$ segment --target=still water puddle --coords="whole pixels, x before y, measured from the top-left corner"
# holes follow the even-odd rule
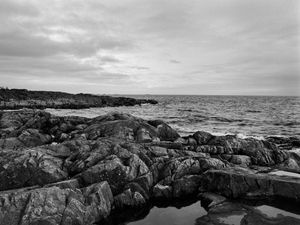
[[[189,203],[179,204],[175,206],[162,207],[154,206],[138,210],[131,211],[121,214],[112,215],[110,219],[103,224],[108,225],[204,225],[208,224],[221,225],[238,225],[242,224],[269,225],[277,224],[292,225],[300,225],[300,213],[297,209],[297,205],[291,205],[293,210],[291,211],[282,204],[280,205],[284,208],[263,204],[255,205],[236,202],[227,202],[223,205],[217,206],[217,210],[215,209],[208,213],[201,205],[201,201]]]
[[[196,219],[207,214],[207,212],[201,205],[200,201],[195,202],[195,201],[191,202],[177,203],[175,207],[174,205],[168,206],[150,206],[139,210],[135,210],[121,213],[117,213],[111,216],[104,224],[107,225],[181,225],[185,224],[189,225],[189,224],[193,225],[196,223]]]
[[[129,225],[154,225],[167,224],[174,225],[191,224],[195,224],[195,220],[201,216],[207,214],[207,213],[204,208],[201,207],[200,202],[197,202],[193,204],[192,205],[180,208],[172,207],[163,208],[153,207],[148,215],[143,219],[138,221],[127,223]]]

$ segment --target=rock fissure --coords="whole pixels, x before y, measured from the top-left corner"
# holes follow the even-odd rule
[[[77,224],[93,224],[108,216],[112,210],[121,210],[127,207],[142,207],[150,201],[168,201],[197,195],[202,192],[214,192],[232,198],[261,197],[266,195],[300,202],[300,178],[291,178],[268,174],[274,171],[283,163],[286,170],[300,171],[299,157],[282,148],[277,147],[278,139],[274,142],[258,140],[251,138],[241,139],[233,135],[223,136],[216,136],[200,130],[190,137],[180,137],[177,132],[162,121],[146,121],[127,114],[113,113],[91,119],[76,117],[55,117],[42,111],[24,110],[17,112],[2,112],[0,123],[0,172],[1,184],[0,198],[1,202],[0,222],[22,225],[26,218],[34,222],[65,225],[72,223]],[[12,141],[7,143],[7,135],[18,139],[22,134],[22,141],[17,144]],[[4,124],[16,124],[9,132]],[[59,140],[59,142],[49,144],[49,135],[55,137],[51,140]],[[18,221],[13,220],[14,215],[20,215]],[[291,164],[285,162],[291,159],[297,163]],[[61,139],[61,134],[65,134],[65,139]],[[27,212],[30,206],[33,212]]]

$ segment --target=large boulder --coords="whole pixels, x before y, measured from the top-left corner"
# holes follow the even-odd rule
[[[188,175],[176,180],[175,180],[172,187],[173,189],[173,197],[176,198],[185,198],[186,196],[193,195],[194,195],[199,192],[198,191],[201,180],[201,176],[199,175]]]
[[[214,136],[211,134],[207,132],[203,131],[197,131],[197,132],[193,134],[194,139],[196,140],[198,145],[206,145]]]
[[[158,136],[160,140],[165,141],[174,141],[181,136],[173,129],[168,125],[162,121],[160,120],[151,120],[147,122],[156,128],[157,128],[157,136]]]
[[[173,194],[172,187],[168,185],[158,184],[160,183],[156,184],[153,188],[153,196],[155,199],[162,200],[168,200],[172,198],[172,192]]]
[[[126,163],[128,165],[124,165],[120,158],[114,155],[110,156],[106,159],[95,165],[89,168],[77,176],[82,179],[85,184],[91,184],[96,182],[105,181],[109,183],[114,194],[119,193],[123,188],[126,184],[140,176],[146,175],[149,171],[148,167],[145,164],[137,155],[133,154],[128,159]]]

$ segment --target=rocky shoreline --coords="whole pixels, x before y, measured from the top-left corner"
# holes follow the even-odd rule
[[[208,214],[198,220],[196,224],[219,224],[216,218],[217,214],[236,210],[245,213],[244,224],[265,224],[266,218],[252,215],[256,215],[253,210],[229,202],[234,199],[280,198],[287,202],[300,203],[300,151],[296,149],[300,142],[297,138],[287,138],[269,137],[264,140],[250,138],[242,139],[232,135],[216,136],[203,131],[197,131],[192,136],[182,137],[163,121],[156,120],[148,121],[127,114],[113,113],[91,119],[80,117],[58,117],[41,110],[20,110],[22,111],[0,112],[0,224],[20,225],[31,224],[101,224],[111,213],[120,212],[129,208],[140,208],[152,202],[165,202],[188,198],[199,199],[207,203]],[[297,224],[300,220],[287,218],[283,220],[288,224]]]
[[[71,94],[62,92],[44,91],[31,91],[24,89],[10,89],[0,88],[0,110],[13,110],[26,108],[37,109],[53,108],[58,109],[81,109],[93,107],[104,107],[131,106],[145,104],[157,104],[158,102],[154,100],[150,99],[138,99],[123,97],[114,97],[105,95],[99,96],[101,95],[83,94],[84,93],[76,94]]]

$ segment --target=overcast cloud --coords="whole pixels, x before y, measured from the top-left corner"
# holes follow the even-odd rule
[[[300,2],[296,0],[210,0],[204,1],[192,0],[20,0],[0,0],[0,86],[7,86],[11,88],[25,88],[37,90],[57,90],[75,93],[82,92],[116,94],[201,94],[276,95],[299,95],[300,83],[300,37],[299,33],[300,17]]]

